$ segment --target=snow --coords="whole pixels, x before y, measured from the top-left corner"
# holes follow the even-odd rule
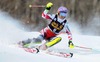
[[[100,36],[95,36],[83,35],[77,34],[76,36],[76,33],[73,33],[73,42],[75,45],[91,48],[93,48],[93,51],[91,50],[84,49],[80,48],[76,48],[76,47],[73,49],[69,49],[68,47],[67,40],[68,42],[67,35],[63,34],[62,34],[58,36],[62,37],[62,41],[56,45],[50,48],[50,49],[57,50],[55,49],[62,51],[73,52],[74,54],[73,58],[64,58],[50,55],[42,53],[36,54],[34,54],[26,52],[23,50],[17,47],[11,45],[18,42],[19,41],[24,40],[28,38],[36,37],[41,33],[35,32],[26,32],[21,29],[23,27],[20,27],[19,23],[14,20],[16,19],[11,18],[8,14],[0,12],[0,62],[94,62],[92,61],[97,62],[99,62],[100,60]],[[73,27],[72,27],[72,28],[76,29]]]

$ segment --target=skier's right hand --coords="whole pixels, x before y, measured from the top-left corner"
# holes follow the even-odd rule
[[[49,10],[50,10],[53,5],[53,3],[49,2],[48,4],[47,2],[46,9]]]
[[[74,48],[74,45],[70,39],[68,43],[69,48]]]

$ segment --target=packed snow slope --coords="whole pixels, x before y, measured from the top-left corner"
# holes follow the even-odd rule
[[[15,19],[11,18],[11,17],[4,13],[0,12],[0,62],[100,62],[100,36],[95,36],[81,35],[72,32],[73,34],[73,42],[75,45],[91,48],[93,48],[93,50],[84,49],[75,47],[74,49],[69,49],[68,46],[68,41],[67,36],[66,34],[62,34],[58,36],[62,37],[62,41],[56,45],[50,48],[50,49],[58,51],[69,52],[73,52],[74,54],[73,58],[64,58],[50,55],[43,53],[42,52],[38,54],[34,54],[26,52],[23,50],[17,47],[13,46],[13,45],[19,41],[24,40],[30,38],[36,37],[41,33],[37,32],[27,32],[23,31],[18,22],[15,22]],[[74,28],[73,26],[72,28]]]

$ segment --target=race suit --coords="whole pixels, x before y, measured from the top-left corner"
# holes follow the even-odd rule
[[[59,34],[63,32],[67,33],[68,35],[68,39],[71,40],[72,40],[72,35],[70,30],[68,26],[68,20],[67,22],[66,18],[62,19],[59,18],[57,14],[48,14],[49,11],[45,9],[43,13],[42,12],[42,17],[45,19],[49,20],[50,22],[47,27],[41,30],[41,34],[43,35],[44,39],[48,39],[54,37]]]

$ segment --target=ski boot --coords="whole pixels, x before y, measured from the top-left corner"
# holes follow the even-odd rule
[[[29,39],[18,42],[18,45],[21,47],[28,48],[32,48],[36,47],[37,44],[41,43],[41,40],[36,38],[32,38],[34,39]]]

